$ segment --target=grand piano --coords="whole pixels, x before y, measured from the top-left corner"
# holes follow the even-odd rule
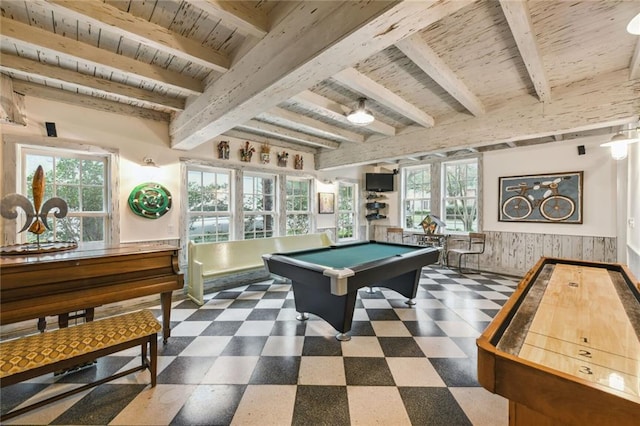
[[[0,325],[95,308],[101,305],[160,293],[163,316],[163,340],[165,344],[170,334],[170,316],[172,292],[183,288],[184,280],[178,265],[178,248],[167,245],[143,245],[134,244],[110,247],[24,256],[0,256]]]

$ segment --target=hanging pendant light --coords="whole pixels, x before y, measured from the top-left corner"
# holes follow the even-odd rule
[[[353,124],[363,126],[370,124],[374,121],[374,117],[370,111],[365,107],[366,98],[360,98],[358,101],[358,107],[347,115],[347,120]]]
[[[640,13],[638,13],[629,23],[627,27],[627,32],[634,35],[640,35]]]
[[[638,129],[630,129],[628,130],[624,130],[614,135],[609,142],[601,144],[600,146],[605,147],[610,147],[611,153],[611,157],[615,160],[622,160],[626,158],[628,153],[628,145],[636,142],[640,141],[640,138],[629,135],[625,135],[624,132],[632,132]]]

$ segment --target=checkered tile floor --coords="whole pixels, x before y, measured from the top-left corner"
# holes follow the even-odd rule
[[[210,294],[202,308],[187,300],[174,304],[172,312],[172,335],[167,345],[159,345],[158,385],[153,389],[148,386],[148,372],[140,372],[81,393],[10,420],[6,424],[157,425],[324,425],[372,424],[389,425],[507,425],[507,401],[484,390],[477,382],[475,340],[515,289],[517,280],[490,274],[459,275],[455,270],[427,268],[423,270],[415,306],[409,308],[401,295],[383,288],[371,295],[364,289],[359,292],[350,342],[335,340],[336,331],[323,320],[313,315],[305,322],[297,321],[291,285],[268,281]],[[58,377],[47,376],[1,389],[1,404],[3,413],[20,405],[136,365],[140,362],[137,348],[100,359],[96,366]],[[161,312],[158,306],[154,311],[159,317]]]

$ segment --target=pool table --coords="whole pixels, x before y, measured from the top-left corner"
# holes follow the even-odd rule
[[[348,333],[351,328],[358,289],[368,286],[385,287],[396,291],[409,299],[406,303],[412,305],[418,286],[422,266],[438,262],[439,252],[437,248],[369,241],[287,253],[263,254],[263,260],[269,273],[288,278],[292,281],[296,309],[300,314],[297,319],[304,320],[308,318],[307,313],[314,313],[329,323],[340,333],[335,337],[339,340],[350,340]]]

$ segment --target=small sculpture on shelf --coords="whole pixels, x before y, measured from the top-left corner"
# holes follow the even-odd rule
[[[228,141],[220,141],[217,146],[218,154],[218,158],[221,159],[228,160],[229,158],[229,152],[230,150]]]
[[[294,158],[294,169],[301,170],[303,169],[303,156],[298,154],[296,154]]]
[[[261,147],[260,160],[262,164],[266,164],[270,163],[270,146],[267,144],[262,144]]]
[[[281,167],[285,167],[287,166],[288,158],[289,154],[285,151],[282,152],[277,154],[278,160],[278,166]]]
[[[240,148],[240,157],[241,161],[246,162],[251,162],[253,152],[255,152],[255,148],[247,141],[246,140],[244,148]]]

